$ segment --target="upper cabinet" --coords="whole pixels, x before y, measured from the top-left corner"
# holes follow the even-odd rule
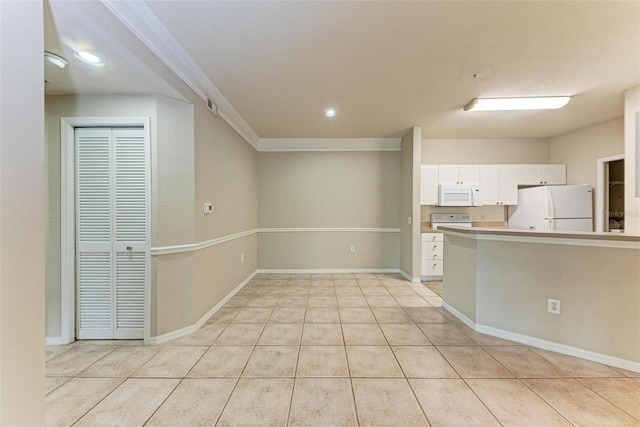
[[[441,184],[452,184],[475,183],[480,183],[480,165],[438,165],[438,182]]]
[[[544,165],[421,165],[421,205],[436,205],[438,201],[438,184],[480,183],[483,205],[517,205],[518,186],[545,185],[561,185],[566,184],[566,165],[562,164]]]
[[[566,184],[566,165],[558,164],[552,165],[519,165],[520,171],[518,182],[519,185],[559,185]]]
[[[518,188],[517,179],[518,171],[516,166],[510,165],[482,165],[480,168],[480,185],[483,205],[517,205]]]
[[[421,187],[420,189],[421,205],[435,205],[438,201],[438,165],[421,165]]]

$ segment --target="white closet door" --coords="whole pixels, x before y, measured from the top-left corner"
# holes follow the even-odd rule
[[[76,130],[76,176],[77,272],[78,302],[77,307],[78,339],[131,339],[144,338],[145,287],[147,275],[147,262],[148,148],[142,129],[104,129],[89,128]]]
[[[115,145],[115,205],[116,233],[115,237],[116,269],[115,328],[114,335],[116,339],[142,338],[144,329],[144,310],[146,274],[147,204],[148,192],[147,147],[143,129],[113,129],[113,138]]]

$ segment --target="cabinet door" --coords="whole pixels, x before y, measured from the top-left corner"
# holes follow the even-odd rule
[[[436,205],[438,197],[438,165],[421,165],[421,186],[420,190],[421,194],[421,205]]]
[[[483,205],[494,205],[499,204],[500,198],[500,175],[499,166],[495,165],[482,165],[480,168],[480,184],[482,200]]]
[[[545,181],[547,184],[562,185],[566,184],[566,165],[559,164],[557,165],[545,165]]]
[[[479,183],[480,181],[480,165],[459,165],[459,182],[466,184]]]
[[[507,165],[500,166],[500,204],[507,205],[517,205],[518,199],[518,188],[517,179],[518,167]]]
[[[438,165],[438,182],[441,184],[455,184],[459,182],[459,165]]]
[[[541,171],[541,165],[522,165],[518,168],[520,169],[520,174],[518,184],[523,185],[538,185],[542,184],[544,180],[544,176],[540,177],[541,173],[544,174],[544,166]]]

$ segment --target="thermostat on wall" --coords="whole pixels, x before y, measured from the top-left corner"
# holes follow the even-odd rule
[[[203,208],[203,213],[206,215],[210,214],[212,212],[213,208],[211,203],[204,203]]]

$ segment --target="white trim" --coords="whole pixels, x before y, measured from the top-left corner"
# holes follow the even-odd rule
[[[150,153],[151,148],[150,127],[150,117],[60,117],[61,135],[61,275],[60,279],[61,293],[61,340],[63,344],[69,344],[75,340],[75,248],[75,213],[74,132],[76,127],[120,127],[135,126],[144,128],[146,144]],[[144,340],[145,344],[149,343],[151,322],[150,297],[150,244],[147,244],[146,254],[147,258],[144,311]],[[147,210],[147,242],[150,242],[151,225],[151,198],[149,196]],[[148,158],[149,173],[147,178],[151,180],[151,159]]]
[[[400,151],[400,138],[269,138],[259,140],[257,146],[259,152],[277,152],[322,151]]]
[[[402,229],[396,228],[260,228],[256,230],[260,233],[287,233],[310,232],[363,232],[386,233],[400,233]]]
[[[399,273],[399,269],[395,268],[383,269],[381,269],[258,269],[256,273],[267,274],[343,274],[347,273],[362,274],[377,274]]]
[[[632,371],[640,372],[640,363],[600,353],[598,353],[567,345],[504,330],[493,327],[480,324],[474,322],[461,312],[445,302],[443,302],[442,307],[452,314],[466,325],[476,332],[516,342],[538,348],[552,351],[558,353],[572,356],[587,360]]]
[[[366,232],[389,233],[399,233],[401,229],[389,228],[262,228],[249,230],[197,243],[179,245],[156,247],[151,248],[151,256],[158,256],[175,254],[198,251],[212,246],[217,245],[236,239],[259,233],[289,233],[312,232]]]
[[[476,328],[476,323],[464,314],[452,306],[443,301],[442,306],[442,307],[448,311],[470,328],[475,330]]]
[[[170,341],[193,333],[197,331],[221,308],[255,276],[258,272],[257,270],[252,273],[235,288],[223,299],[199,319],[195,324],[170,332],[154,337],[150,337],[149,344],[152,345],[159,345]]]
[[[257,149],[259,137],[210,79],[158,18],[144,1],[125,2],[110,0],[101,0],[101,3],[139,39],[166,65],[205,102],[209,98],[216,104],[219,116],[250,144]]]
[[[503,330],[489,326],[477,324],[475,330],[477,332],[492,336],[509,340],[534,347],[580,358],[599,363],[624,369],[636,372],[640,372],[640,363],[612,356],[554,342],[516,333]]]
[[[401,269],[399,269],[398,272],[405,278],[409,281],[413,283],[419,283],[421,282],[421,278],[419,277],[415,278],[405,272]]]
[[[481,230],[474,233],[461,233],[445,230],[443,231],[445,235],[450,235],[469,239],[491,241],[502,241],[524,243],[551,244],[560,245],[609,248],[632,249],[640,249],[640,242],[636,241],[629,241],[612,239],[610,240],[603,240],[557,237],[550,235],[547,237],[536,237],[532,231],[532,236],[517,236],[505,234],[480,234]],[[612,236],[624,238],[624,235],[617,235],[613,234]],[[521,232],[527,233],[525,230]]]
[[[252,235],[257,233],[258,229],[254,229],[209,240],[198,243],[168,246],[156,247],[151,248],[151,255],[156,256],[198,251],[206,248],[240,238]]]
[[[50,346],[64,345],[69,344],[65,341],[64,341],[62,337],[45,337],[45,345]]]
[[[595,211],[595,232],[604,232],[604,220],[605,222],[604,214],[605,198],[608,193],[605,189],[606,184],[604,171],[606,163],[625,159],[624,153],[619,155],[612,156],[596,159],[596,166],[597,175],[596,184]]]

